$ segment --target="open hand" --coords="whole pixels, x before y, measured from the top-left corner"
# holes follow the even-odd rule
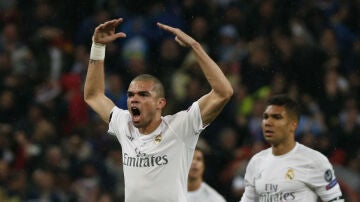
[[[94,43],[105,44],[107,44],[117,39],[118,38],[125,38],[126,36],[126,34],[122,32],[116,33],[115,31],[116,27],[124,20],[121,18],[117,19],[114,19],[106,22],[96,27],[92,39]]]
[[[188,47],[197,42],[191,37],[178,28],[175,28],[158,22],[157,25],[162,29],[169,32],[173,33],[175,35],[175,39],[181,46]]]

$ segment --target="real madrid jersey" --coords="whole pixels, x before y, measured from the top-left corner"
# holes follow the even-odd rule
[[[133,126],[129,112],[116,107],[113,108],[108,132],[116,136],[122,147],[125,187],[125,202],[149,202],[154,201],[181,202],[186,201],[187,183],[187,179],[193,156],[194,151],[199,135],[203,129],[199,106],[195,101],[187,111],[181,111],[173,115],[162,117],[162,121],[159,127],[155,131],[150,134],[144,135],[139,133],[138,129]]]
[[[271,148],[262,151],[255,155],[250,161],[247,168],[245,176],[245,181],[246,185],[245,192],[240,202],[254,201],[267,202],[287,201],[298,202],[316,202],[318,195],[324,201],[329,201],[342,195],[339,185],[336,180],[333,169],[327,158],[319,152],[309,148],[301,144],[297,143],[295,147],[289,153],[279,156],[273,156]]]
[[[188,191],[187,196],[187,202],[226,202],[225,198],[221,195],[214,189],[204,182],[202,182],[199,189],[194,191]]]

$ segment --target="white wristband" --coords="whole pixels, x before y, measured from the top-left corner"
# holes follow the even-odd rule
[[[102,44],[96,43],[93,42],[91,47],[90,58],[92,60],[104,60],[105,57],[105,53],[106,45]]]

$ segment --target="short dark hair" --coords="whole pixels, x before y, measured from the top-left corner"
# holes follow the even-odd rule
[[[195,155],[195,151],[197,151],[201,152],[203,157],[203,162],[205,166],[206,164],[205,165],[206,161],[207,156],[205,151],[202,147],[196,146],[194,151],[194,155]]]
[[[154,82],[154,90],[160,98],[161,97],[165,97],[164,88],[164,87],[162,83],[159,79],[152,75],[148,74],[141,74],[137,76],[132,80],[135,81],[150,81]]]
[[[297,102],[295,101],[286,94],[276,94],[278,95],[274,95],[269,98],[266,103],[267,106],[272,105],[280,106],[284,106],[288,114],[295,117],[298,122],[300,118],[300,108]]]
[[[195,151],[200,151],[203,155],[204,157],[206,153],[205,151],[202,147],[198,146],[196,146],[195,149]]]

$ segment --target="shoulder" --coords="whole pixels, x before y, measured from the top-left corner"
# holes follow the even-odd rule
[[[128,110],[125,110],[120,108],[116,106],[115,105],[111,111],[111,115],[114,116],[130,116],[130,114]],[[110,118],[112,118],[111,116]]]
[[[266,149],[265,149],[257,153],[253,156],[251,160],[255,161],[259,160],[263,160],[261,159],[266,158],[270,155],[271,155],[272,152],[271,147]]]
[[[191,106],[186,109],[179,111],[174,114],[164,116],[163,119],[164,120],[168,123],[172,122],[173,121],[178,119],[182,119],[188,117],[189,115],[191,116],[195,113],[200,113],[200,111],[199,106],[197,101],[191,105]]]
[[[226,201],[223,196],[219,193],[212,187],[205,182],[202,182],[202,185],[201,185],[203,189],[207,192],[210,197],[211,195],[211,199],[213,199],[215,201]]]
[[[311,164],[318,167],[322,167],[326,165],[330,164],[328,159],[325,155],[320,152],[306,146],[302,144],[298,143],[298,148],[296,154],[298,156],[304,160],[304,161],[308,161]]]
[[[254,155],[250,160],[247,167],[247,170],[252,170],[256,168],[257,167],[261,167],[261,164],[262,166],[265,159],[269,159],[270,156],[272,156],[272,152],[271,147],[266,149],[265,149],[255,154]]]
[[[116,106],[111,110],[109,120],[109,124],[110,128],[119,128],[117,127],[128,125],[129,122],[131,122],[131,118],[130,114],[128,110],[124,110],[119,108]]]
[[[327,157],[325,155],[318,151],[308,147],[302,144],[298,143],[297,142],[298,146],[298,155],[302,155],[304,158],[311,157],[313,159],[321,161],[327,161]]]

